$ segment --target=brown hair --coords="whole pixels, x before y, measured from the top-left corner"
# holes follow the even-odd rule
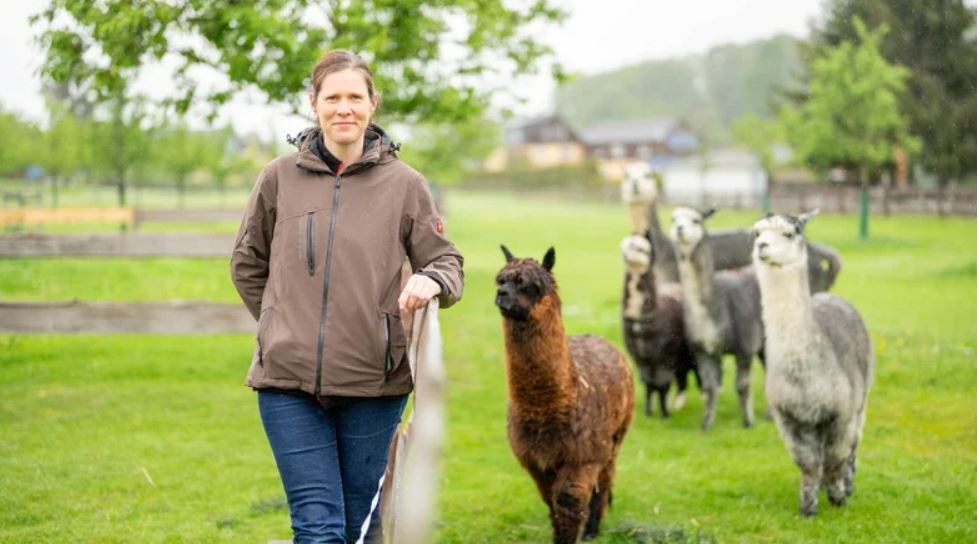
[[[314,96],[318,96],[323,79],[330,74],[344,70],[351,69],[359,71],[364,78],[366,83],[370,100],[377,102],[377,97],[374,87],[373,75],[366,63],[358,54],[345,50],[337,49],[326,52],[319,60],[313,69],[312,78],[312,89]]]

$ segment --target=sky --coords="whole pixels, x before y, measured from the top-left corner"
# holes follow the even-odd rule
[[[729,43],[741,43],[782,33],[803,37],[807,35],[810,23],[820,16],[823,0],[555,0],[555,4],[570,12],[564,23],[542,29],[541,38],[555,49],[558,60],[569,70],[581,74],[593,74],[648,60],[703,53],[714,46]],[[27,19],[47,4],[46,0],[0,0],[0,104],[4,109],[17,111],[28,118],[40,121],[46,117],[37,70],[43,60],[40,51],[33,43],[34,32]],[[236,98],[220,112],[219,123],[229,119],[238,133],[283,134],[301,129],[309,121],[286,112],[285,108],[264,105],[259,96]],[[519,104],[510,97],[500,97],[499,105],[511,106],[520,117],[550,112],[555,85],[544,75],[519,79],[510,87],[527,102]],[[166,85],[165,76],[147,77],[147,86]]]

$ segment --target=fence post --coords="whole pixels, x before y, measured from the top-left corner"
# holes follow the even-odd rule
[[[860,208],[859,231],[860,240],[866,240],[869,234],[868,230],[869,216],[869,192],[866,183],[861,184],[860,197]]]

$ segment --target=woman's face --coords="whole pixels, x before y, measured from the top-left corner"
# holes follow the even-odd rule
[[[312,106],[327,143],[332,142],[340,146],[346,146],[360,142],[377,104],[369,95],[367,84],[362,74],[354,69],[346,69],[324,76],[317,95],[311,97]]]

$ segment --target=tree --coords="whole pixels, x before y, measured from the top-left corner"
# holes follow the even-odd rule
[[[141,100],[130,101],[118,96],[108,103],[108,120],[100,121],[92,121],[88,123],[89,167],[93,173],[116,185],[119,206],[126,206],[127,187],[133,173],[141,170],[147,164],[150,150],[148,134],[145,125],[147,118],[145,106]]]
[[[475,118],[470,120],[447,124],[424,124],[413,127],[410,138],[405,144],[400,154],[402,158],[425,174],[430,180],[443,184],[452,184],[458,182],[465,173],[478,170],[486,156],[501,142],[501,129],[497,124],[482,118]]]
[[[309,71],[326,48],[347,48],[361,53],[374,70],[386,112],[401,120],[458,120],[482,109],[493,92],[506,90],[507,76],[529,73],[553,54],[538,40],[534,32],[543,23],[561,20],[565,15],[546,0],[535,0],[519,10],[504,0],[360,0],[256,0],[251,2],[186,0],[101,1],[52,0],[46,9],[31,20],[42,28],[39,40],[47,56],[40,72],[48,78],[69,84],[70,91],[103,102],[124,91],[145,64],[167,60],[178,65],[173,77],[175,94],[165,98],[183,114],[195,103],[210,104],[212,114],[235,93],[246,88],[258,89],[272,102],[290,103],[296,112],[304,111],[307,103],[301,91],[308,88]],[[217,73],[226,81],[205,92],[192,73],[204,70]],[[560,67],[552,63],[555,75],[560,76]]]
[[[24,169],[35,161],[38,152],[35,148],[40,145],[38,141],[40,133],[39,129],[31,123],[21,119],[15,112],[7,112],[0,108],[0,175],[15,174],[22,175]]]
[[[784,126],[776,120],[765,119],[753,113],[743,115],[734,121],[732,125],[732,132],[735,140],[754,154],[758,159],[766,178],[766,186],[763,204],[763,213],[768,213],[770,209],[770,197],[772,174],[776,166],[776,161],[773,148],[777,144],[786,141]]]
[[[910,71],[907,83],[908,91],[901,101],[901,107],[910,119],[910,132],[920,139],[922,146],[917,160],[928,170],[937,175],[940,185],[959,180],[976,171],[976,13],[961,0],[834,0],[828,3],[825,24],[814,32],[813,54],[858,37],[853,18],[858,17],[870,27],[886,24],[892,30],[880,42],[880,51],[888,61],[907,67]]]
[[[178,207],[182,209],[185,203],[187,178],[196,170],[214,170],[224,153],[224,145],[226,141],[226,131],[192,131],[183,121],[157,129],[151,153],[153,160],[161,171],[173,177],[178,193]]]
[[[788,137],[795,150],[811,168],[824,173],[834,167],[842,166],[857,172],[862,187],[860,233],[862,239],[867,237],[867,185],[883,168],[892,163],[896,148],[914,152],[919,148],[918,140],[908,133],[908,121],[898,106],[908,75],[908,69],[888,63],[879,52],[880,43],[887,30],[886,25],[870,32],[858,17],[854,22],[858,37],[856,42],[844,42],[825,50],[811,62],[808,95],[807,100],[797,107],[786,106],[782,111]]]
[[[49,127],[44,136],[44,151],[38,155],[50,181],[51,187],[52,205],[57,207],[59,186],[61,182],[76,172],[83,163],[87,140],[85,132],[85,124],[72,113],[67,105],[50,98],[46,101],[49,114]]]

